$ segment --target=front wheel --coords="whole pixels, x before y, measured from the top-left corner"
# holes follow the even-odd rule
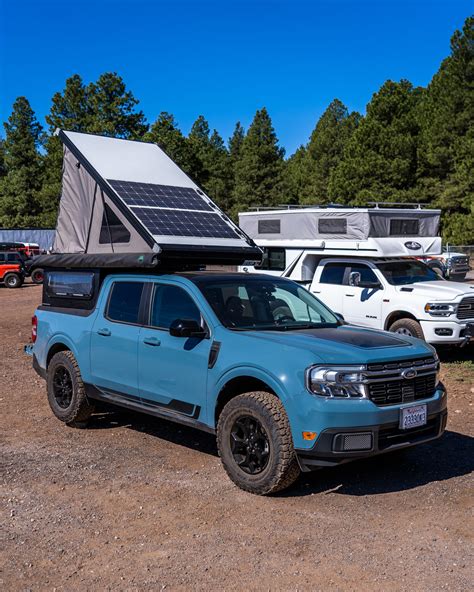
[[[76,359],[71,351],[62,351],[55,354],[52,358],[48,366],[47,375],[47,389],[48,401],[52,411],[57,418],[72,427],[85,427],[94,409],[87,399],[85,388]]]
[[[242,489],[258,495],[264,495],[280,491],[290,486],[299,476],[300,470],[294,449],[290,426],[284,407],[277,397],[267,392],[250,392],[235,397],[225,406],[219,418],[217,433],[217,444],[222,463],[230,479]]]
[[[419,322],[415,320],[407,318],[405,318],[394,322],[390,327],[389,331],[408,336],[415,337],[420,339],[424,339],[424,336],[422,328]]]

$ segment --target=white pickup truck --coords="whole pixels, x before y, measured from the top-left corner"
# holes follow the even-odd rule
[[[431,344],[452,343],[465,344],[474,336],[474,285],[446,281],[425,264],[414,259],[343,257],[307,253],[305,257],[295,261],[283,275],[296,280],[303,284],[321,300],[343,316],[348,323],[392,331],[424,339]]]

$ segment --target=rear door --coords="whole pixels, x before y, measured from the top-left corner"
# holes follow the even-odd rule
[[[91,374],[94,385],[112,394],[125,394],[138,399],[138,340],[141,326],[140,319],[144,293],[144,282],[131,280],[118,280],[113,282],[110,289],[108,299],[103,312],[97,316],[92,329],[90,355]]]
[[[212,340],[208,338],[186,338],[170,336],[169,329],[172,322],[178,319],[195,320],[205,327],[205,321],[193,296],[183,287],[176,285],[156,282],[152,288],[149,326],[143,327],[140,333],[138,348],[138,370],[140,394],[143,403],[162,407],[170,411],[202,419],[202,409],[206,407],[207,380],[209,357]]]

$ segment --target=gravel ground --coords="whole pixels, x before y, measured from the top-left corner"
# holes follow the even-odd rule
[[[264,499],[240,491],[227,479],[218,459],[214,437],[174,424],[124,412],[106,412],[96,416],[89,430],[68,429],[52,416],[47,404],[44,383],[31,369],[31,361],[23,356],[22,347],[29,340],[30,318],[40,298],[40,288],[27,284],[21,290],[0,289],[0,369],[1,477],[0,586],[4,591],[29,590],[325,590],[472,590],[473,572],[473,533],[472,504],[474,357],[474,347],[443,353],[443,379],[448,388],[450,414],[447,433],[441,440],[406,451],[303,476],[289,491]]]

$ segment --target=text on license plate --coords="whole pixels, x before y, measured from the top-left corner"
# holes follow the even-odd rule
[[[425,425],[427,422],[427,405],[419,405],[417,406],[408,407],[400,409],[400,423],[399,425],[400,429],[408,429],[416,427]]]

